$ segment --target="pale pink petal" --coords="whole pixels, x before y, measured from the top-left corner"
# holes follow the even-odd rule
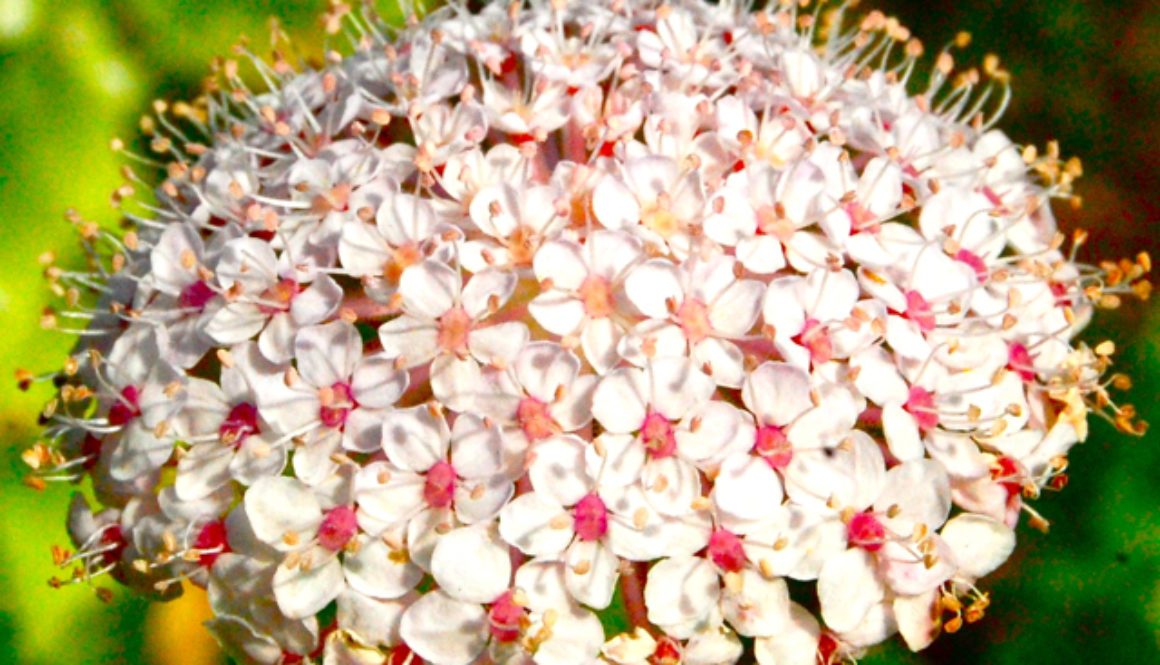
[[[882,425],[888,447],[892,455],[902,461],[920,460],[924,455],[925,451],[917,423],[912,415],[896,403],[885,405],[882,410]]]
[[[623,181],[613,175],[607,175],[598,183],[593,192],[592,199],[592,208],[597,220],[604,227],[610,229],[619,229],[635,225],[640,219],[640,205],[633,193]]]
[[[584,321],[586,314],[583,302],[563,291],[553,290],[538,294],[528,305],[528,311],[543,328],[554,334],[562,336],[575,333]]]
[[[320,275],[313,283],[293,298],[290,304],[290,314],[296,324],[301,326],[322,322],[337,312],[343,298],[342,288],[331,278],[327,275]]]
[[[791,621],[789,592],[785,582],[782,578],[767,579],[759,572],[752,568],[746,568],[739,572],[740,582],[739,589],[735,591],[726,586],[721,599],[722,611],[726,619],[738,634],[749,637],[768,637],[780,634]]]
[[[461,298],[462,305],[467,314],[474,320],[478,320],[485,316],[493,304],[497,307],[502,307],[510,299],[519,280],[514,273],[491,269],[475,273],[463,287]]]
[[[614,368],[620,360],[617,350],[623,332],[607,317],[590,321],[581,332],[581,346],[585,358],[593,367],[597,373],[604,374]]]
[[[739,337],[747,333],[752,327],[758,316],[765,290],[765,284],[755,280],[739,280],[732,283],[712,301],[709,318],[714,330],[727,337]]]

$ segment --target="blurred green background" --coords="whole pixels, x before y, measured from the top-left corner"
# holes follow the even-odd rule
[[[35,440],[35,416],[47,392],[19,393],[12,378],[16,367],[55,368],[72,342],[39,329],[39,311],[48,300],[36,258],[44,250],[75,256],[72,232],[60,215],[70,205],[92,220],[115,223],[107,196],[120,182],[117,159],[107,148],[110,137],[133,137],[138,116],[154,98],[176,99],[194,96],[213,56],[225,54],[240,34],[249,34],[258,50],[268,34],[266,20],[275,15],[308,52],[317,52],[324,2],[189,0],[0,0],[0,299],[0,541],[0,662],[32,665],[100,663],[206,665],[224,662],[198,623],[208,617],[203,594],[195,589],[179,602],[150,607],[120,590],[107,607],[82,587],[53,591],[44,583],[52,574],[49,545],[67,542],[63,522],[69,489],[57,486],[39,494],[22,486],[18,451]],[[1083,157],[1086,174],[1077,187],[1086,204],[1079,212],[1056,207],[1064,229],[1088,228],[1092,239],[1080,258],[1092,262],[1148,249],[1160,260],[1160,233],[1153,228],[1160,206],[1160,10],[1153,1],[1043,0],[1015,3],[991,0],[956,3],[895,0],[863,3],[897,16],[934,51],[961,29],[976,37],[962,59],[977,62],[988,52],[998,52],[1014,76],[1015,99],[1002,125],[1017,142],[1061,141],[1065,153]],[[873,652],[862,663],[1001,663],[1160,662],[1160,432],[1141,439],[1128,438],[1097,421],[1088,442],[1073,452],[1070,487],[1036,505],[1055,525],[1050,536],[1020,527],[1020,547],[1011,562],[986,582],[994,601],[986,619],[914,656],[896,644]],[[1110,338],[1118,344],[1117,369],[1131,374],[1138,382],[1130,397],[1149,421],[1160,422],[1160,308],[1129,301],[1122,311],[1103,314],[1085,336],[1090,342]]]

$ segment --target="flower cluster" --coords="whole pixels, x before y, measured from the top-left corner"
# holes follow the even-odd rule
[[[130,156],[162,169],[158,185],[126,168],[127,183],[113,195],[132,230],[117,235],[73,215],[89,258],[87,270],[47,269],[66,306],[45,313],[46,326],[79,329],[81,342],[54,379],[59,391],[44,412],[45,440],[26,452],[33,482],[90,477],[98,507],[77,494],[67,521],[74,547],[53,552],[75,582],[105,575],[164,599],[188,581],[207,588],[215,617],[207,626],[241,663],[735,663],[748,647],[759,664],[839,662],[898,632],[913,650],[982,616],[990,599],[976,584],[1012,553],[1019,518],[1047,527],[1027,501],[1065,484],[1068,448],[1085,437],[1089,411],[1139,434],[1132,407],[1113,403],[1104,374],[1113,348],[1073,342],[1096,306],[1115,306],[1122,291],[1147,296],[1148,258],[1084,267],[1062,249],[1048,199],[1068,196],[1080,162],[1015,144],[993,127],[1008,99],[1008,77],[995,61],[956,73],[950,45],[939,53],[923,90],[909,82],[924,49],[894,18],[790,1],[756,11],[741,2],[553,1],[488,5],[475,14],[457,3],[390,29],[367,8],[334,4],[326,25],[353,45],[313,67],[261,59],[239,46],[254,75],[222,60],[205,96],[191,104],[159,104],[143,124],[156,157]],[[600,619],[619,620],[627,632],[607,635]]]

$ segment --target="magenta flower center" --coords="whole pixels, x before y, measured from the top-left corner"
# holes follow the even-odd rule
[[[829,362],[833,357],[833,347],[827,328],[817,319],[806,319],[802,332],[794,339],[809,351],[811,361],[814,365]]]
[[[931,306],[919,292],[912,290],[906,293],[906,301],[907,305],[905,313],[905,317],[917,324],[923,333],[927,333],[933,331],[936,325],[936,321]]]
[[[782,428],[772,425],[766,425],[757,429],[753,451],[775,470],[784,470],[789,464],[793,456],[792,446]]]
[[[739,572],[744,566],[746,559],[744,550],[740,539],[733,533],[727,530],[718,528],[711,535],[708,546],[709,558],[722,570],[728,572]]]
[[[512,642],[520,636],[521,621],[524,617],[526,611],[512,600],[512,593],[508,591],[501,595],[492,605],[488,613],[489,629],[493,638],[500,642]]]
[[[926,431],[934,428],[938,424],[939,418],[938,413],[935,407],[933,393],[919,386],[911,386],[908,399],[903,408],[913,416],[921,430]]]
[[[664,415],[656,412],[649,412],[641,426],[640,435],[641,440],[645,446],[648,454],[652,459],[660,459],[672,456],[676,451],[676,442],[671,423]]]
[[[222,442],[228,445],[236,445],[249,436],[258,432],[257,420],[258,412],[256,406],[248,402],[242,402],[233,407],[218,430]]]
[[[347,545],[355,536],[358,532],[357,516],[354,509],[343,504],[327,512],[319,528],[318,541],[321,546],[331,551],[338,551]]]
[[[319,417],[324,426],[339,428],[343,426],[351,410],[357,407],[357,403],[353,398],[350,385],[343,382],[338,382],[329,387],[329,393],[323,395],[324,399],[319,412]]]
[[[966,249],[959,249],[954,258],[958,261],[964,263],[973,269],[977,278],[981,282],[986,281],[989,271],[983,259],[976,254]]]
[[[549,407],[546,403],[531,397],[525,397],[518,403],[516,416],[521,429],[529,440],[534,441],[548,437],[560,432],[560,428],[553,419],[550,413]]]
[[[873,553],[880,549],[885,542],[886,528],[872,513],[865,512],[854,515],[847,527],[848,542],[852,545]]]
[[[444,508],[452,504],[454,496],[454,486],[457,474],[451,464],[445,461],[438,461],[427,471],[423,495],[425,500],[431,507]]]
[[[201,552],[198,561],[200,566],[210,567],[221,554],[230,551],[227,540],[227,532],[224,523],[220,521],[214,521],[208,523],[201,528],[193,544],[194,548]]]
[[[121,391],[120,398],[111,407],[108,416],[109,424],[115,426],[120,426],[141,415],[141,413],[138,402],[139,398],[139,392],[137,388],[133,386],[128,386]]]
[[[574,519],[573,527],[580,540],[591,541],[599,539],[606,533],[608,526],[608,520],[607,509],[602,499],[594,493],[590,493],[581,499],[575,506],[573,515]]]
[[[201,311],[205,306],[216,294],[204,281],[199,280],[190,284],[183,289],[179,296],[179,305],[183,308],[191,308]]]
[[[1017,372],[1023,381],[1028,382],[1034,382],[1036,375],[1034,369],[1034,364],[1032,356],[1026,346],[1017,342],[1013,342],[1009,348],[1008,369]]]

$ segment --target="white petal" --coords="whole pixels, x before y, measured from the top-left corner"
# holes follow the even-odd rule
[[[606,431],[618,433],[632,432],[639,429],[644,420],[650,392],[644,372],[634,369],[618,369],[604,376],[596,387],[593,397],[592,415]]]
[[[289,533],[297,534],[299,542],[307,542],[313,537],[322,520],[321,506],[311,490],[299,480],[286,477],[272,477],[259,480],[245,493],[244,502],[254,533],[263,541],[281,549],[287,548],[282,538]]]
[[[499,534],[506,542],[532,556],[559,555],[568,546],[573,537],[571,516],[556,502],[535,491],[518,497],[502,508],[499,517]]]
[[[817,649],[820,636],[820,628],[813,614],[798,604],[790,602],[790,622],[780,634],[765,638],[758,638],[754,643],[754,654],[758,665],[815,665],[817,657]]]
[[[685,299],[679,269],[669,260],[653,259],[634,267],[625,279],[624,288],[629,300],[646,316],[658,319],[667,319],[670,314],[668,303],[672,301],[679,305]]]
[[[577,289],[588,275],[588,268],[583,259],[582,247],[574,242],[566,240],[552,240],[543,244],[537,252],[533,260],[533,269],[538,280],[550,279],[556,288],[568,291]]]
[[[565,581],[568,589],[576,601],[598,610],[606,608],[611,602],[619,575],[619,559],[601,541],[583,541],[578,539],[567,549],[566,560]]]
[[[461,298],[463,308],[470,317],[477,320],[483,317],[489,310],[489,300],[501,307],[508,302],[518,283],[518,278],[514,273],[493,269],[489,269],[474,274],[463,288]]]
[[[480,605],[454,599],[439,589],[424,595],[404,613],[399,628],[400,635],[408,646],[423,659],[435,665],[468,665],[485,649],[488,640],[487,613]]]
[[[924,457],[925,451],[916,420],[898,404],[892,403],[882,408],[882,426],[888,447],[892,455],[903,462],[920,460]]]
[[[954,553],[959,564],[961,573],[969,577],[978,578],[989,574],[1001,565],[1013,552],[1015,545],[1015,535],[1013,530],[997,520],[986,516],[964,513],[948,521],[940,535]]]
[[[651,404],[655,410],[671,420],[679,420],[693,408],[709,400],[717,387],[712,378],[695,367],[687,358],[660,358],[651,362],[646,370],[651,391]]]
[[[529,333],[527,328],[522,322],[512,321],[481,328],[472,329],[468,337],[468,346],[472,355],[482,363],[488,363],[499,360],[509,362],[513,360],[522,348],[526,345],[529,338]]]
[[[581,301],[565,292],[557,290],[552,290],[537,295],[528,305],[528,311],[542,327],[554,334],[563,336],[575,333],[585,319],[585,308]]]
[[[392,406],[407,387],[407,374],[394,369],[394,360],[382,353],[363,357],[357,364],[350,379],[354,398],[362,407],[377,408]]]
[[[884,598],[885,588],[875,569],[873,555],[859,548],[851,548],[841,554],[831,557],[822,567],[817,584],[817,590],[822,616],[827,626],[838,633],[855,629],[874,605]]]
[[[384,353],[393,358],[403,358],[407,367],[411,367],[427,362],[438,353],[438,326],[407,315],[401,315],[383,324],[378,330]]]
[[[423,579],[424,572],[401,552],[402,556],[392,556],[392,550],[382,539],[375,537],[359,536],[359,549],[352,554],[347,554],[343,563],[346,579],[351,588],[372,598],[385,599],[399,598],[415,587]]]
[[[507,589],[511,571],[511,563],[508,547],[489,526],[483,524],[456,529],[443,536],[435,546],[431,560],[431,572],[436,581],[444,591],[453,597],[465,601],[484,603],[493,601]]]
[[[740,280],[733,283],[712,302],[708,318],[714,329],[727,337],[739,337],[748,332],[755,322],[760,311],[765,285],[755,280]]]
[[[690,463],[676,456],[654,459],[645,464],[641,478],[641,485],[646,489],[646,496],[653,507],[661,514],[679,517],[689,513],[692,509],[693,500],[701,495],[700,472]]]
[[[780,506],[783,498],[781,482],[776,472],[762,459],[743,453],[731,455],[722,462],[712,493],[713,499],[722,513],[722,519],[731,519],[743,522],[757,522],[770,518]]]
[[[938,590],[932,590],[922,594],[896,597],[893,602],[893,611],[898,629],[909,648],[913,651],[919,651],[930,645],[940,632],[938,619],[941,613],[936,603],[938,596]]]
[[[681,623],[702,618],[708,614],[712,606],[717,603],[720,592],[720,584],[713,566],[703,558],[691,556],[665,558],[652,566],[648,573],[644,593],[644,598],[648,611],[648,621],[661,626]]]
[[[799,368],[781,362],[765,362],[751,373],[742,390],[742,399],[761,425],[785,426],[805,411],[813,407],[810,395],[810,383],[808,374]]]
[[[597,372],[601,374],[606,373],[619,363],[620,358],[617,352],[617,348],[623,332],[610,318],[601,318],[589,321],[581,333],[581,346],[584,356]]]
[[[338,309],[341,303],[343,295],[342,289],[329,275],[321,275],[308,287],[294,297],[290,304],[290,314],[294,322],[300,325],[319,323],[334,314]]]
[[[403,469],[416,472],[426,471],[437,462],[446,460],[449,447],[450,432],[443,418],[438,415],[433,415],[425,405],[388,412],[382,419],[382,447],[393,464]]]
[[[458,299],[461,283],[459,272],[440,262],[432,260],[426,260],[421,263],[410,267],[401,275],[399,283],[399,292],[403,298],[406,311],[410,314],[430,320],[437,319],[454,306]]]
[[[592,201],[593,212],[600,224],[609,229],[619,229],[634,225],[639,221],[640,213],[640,207],[636,198],[623,181],[614,176],[607,175],[598,183],[593,192]]]
[[[313,564],[304,570],[301,564],[293,566],[280,565],[274,574],[273,583],[274,595],[280,611],[287,617],[294,619],[303,619],[314,615],[335,599],[344,586],[342,566],[334,555],[323,548],[317,547],[299,556],[309,557]]]
[[[318,388],[329,387],[336,383],[348,381],[361,355],[362,343],[357,329],[351,324],[344,321],[336,321],[318,326],[309,326],[300,330],[295,340],[295,354],[298,370],[302,378],[309,384]]]
[[[874,503],[876,511],[887,512],[893,506],[899,506],[897,518],[885,518],[885,525],[900,534],[909,534],[918,523],[925,524],[930,531],[937,530],[947,518],[951,505],[949,480],[945,471],[939,463],[932,460],[924,459],[907,462],[896,466],[887,472],[882,492]]]
[[[768,637],[780,634],[790,622],[790,603],[787,585],[783,578],[766,579],[760,572],[748,567],[740,571],[740,589],[732,591],[727,584],[721,601],[723,614],[735,630],[741,635],[749,637]]]
[[[407,608],[419,598],[418,594],[410,593],[398,599],[384,601],[371,598],[350,589],[346,589],[337,597],[337,620],[344,629],[354,634],[361,643],[376,646],[389,646],[399,643],[399,625],[403,614]]]
[[[580,438],[570,435],[551,437],[538,442],[533,449],[528,474],[533,487],[538,493],[542,493],[563,506],[573,506],[591,490],[591,484],[585,472],[585,453],[588,446]]]

